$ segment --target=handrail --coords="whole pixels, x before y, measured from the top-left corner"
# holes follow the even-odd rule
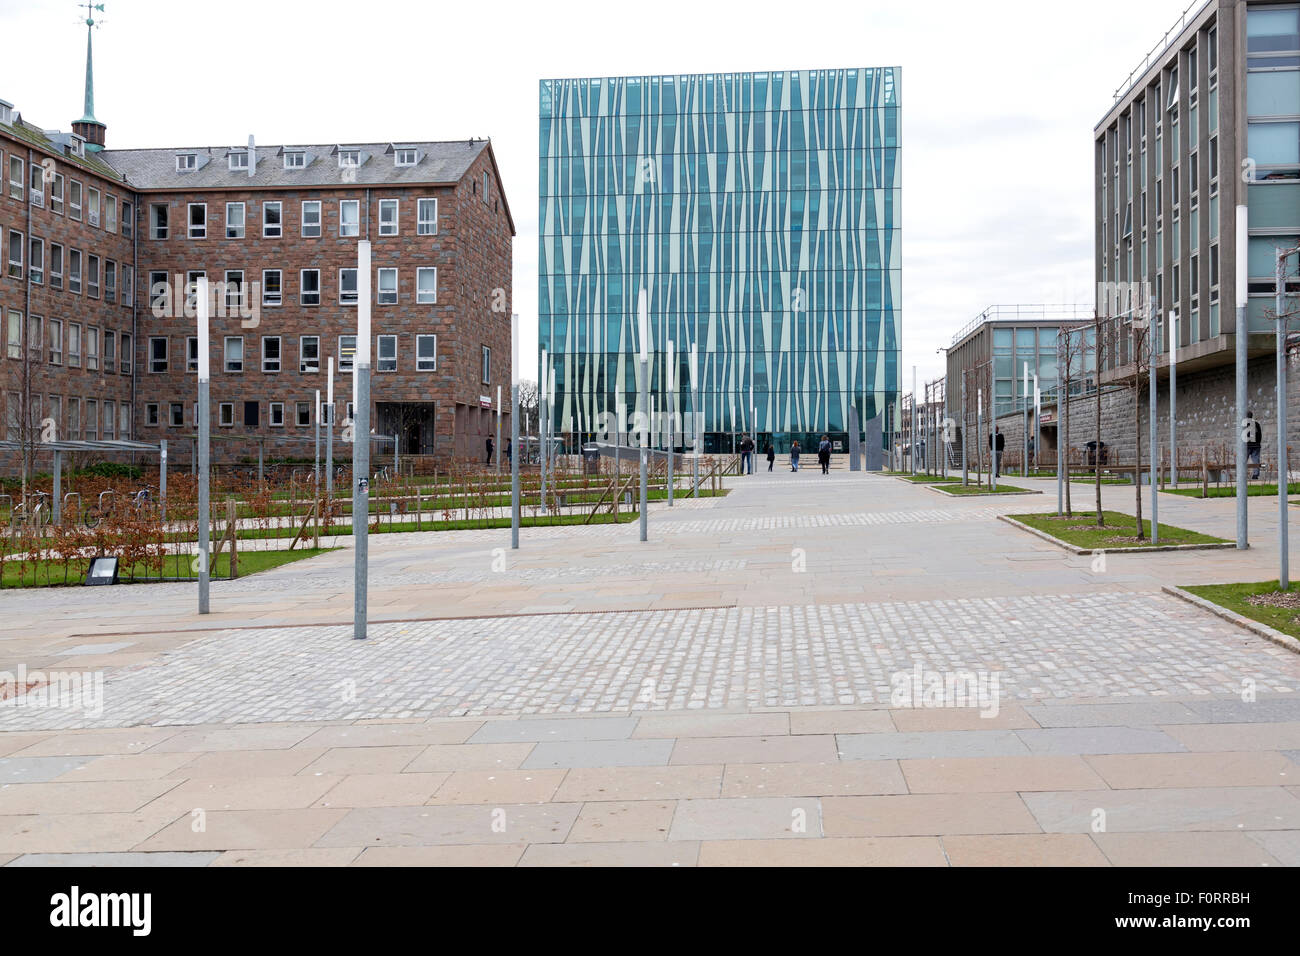
[[[1149,70],[1152,64],[1162,56],[1188,25],[1189,21],[1197,18],[1200,14],[1214,0],[1194,0],[1183,12],[1177,22],[1165,32],[1161,39],[1145,56],[1139,66],[1132,70],[1125,80],[1115,91],[1114,99],[1117,103],[1132,89],[1138,79]],[[1196,7],[1196,15],[1189,19],[1188,15]]]

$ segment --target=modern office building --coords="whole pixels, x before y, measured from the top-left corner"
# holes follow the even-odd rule
[[[1250,296],[1248,307],[1251,405],[1273,389],[1270,355],[1274,345],[1275,249],[1295,246],[1300,232],[1300,3],[1271,0],[1211,0],[1183,16],[1115,92],[1114,101],[1095,130],[1096,278],[1099,285],[1098,306],[1102,313],[1124,311],[1106,303],[1113,288],[1148,287],[1161,316],[1158,379],[1167,378],[1170,353],[1170,313],[1176,313],[1180,428],[1186,418],[1189,441],[1234,443],[1233,367],[1235,360],[1236,206],[1248,206]],[[1120,336],[1116,347],[1102,357],[1102,385],[1123,378],[1129,359],[1127,336]],[[1261,402],[1258,417],[1268,420]]]
[[[539,346],[554,358],[553,426],[573,439],[594,435],[623,408],[635,410],[638,378],[636,309],[641,289],[648,289],[653,350],[649,389],[655,406],[666,409],[664,352],[670,339],[677,351],[678,411],[701,414],[704,451],[727,450],[742,432],[783,447],[794,437],[806,443],[825,432],[846,441],[852,412],[879,443],[899,392],[901,297],[900,210],[900,70],[881,68],[542,80],[540,85]],[[686,356],[692,344],[698,348],[699,408],[693,407]]]
[[[204,275],[213,289],[211,421],[218,459],[256,454],[249,441],[260,443],[269,455],[313,456],[317,389],[325,399],[328,358],[337,366],[335,423],[350,413],[351,362],[355,348],[358,240],[368,237],[372,246],[372,422],[376,434],[397,437],[402,454],[482,458],[486,436],[495,434],[498,388],[508,400],[511,378],[510,318],[513,222],[489,140],[275,145],[191,146],[166,149],[106,149],[106,126],[94,118],[93,85],[88,56],[85,112],[68,133],[40,128],[0,101],[0,230],[7,256],[0,294],[6,340],[0,370],[6,437],[29,443],[49,419],[62,439],[170,439],[173,461],[187,462],[197,425],[194,282]]]

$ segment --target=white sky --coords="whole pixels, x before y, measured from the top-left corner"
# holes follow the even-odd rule
[[[1092,302],[1092,128],[1110,106],[1115,89],[1181,14],[1188,0],[1090,0],[1080,3],[1021,0],[872,0],[726,3],[672,0],[625,4],[596,0],[523,4],[236,0],[204,5],[167,0],[108,0],[95,39],[96,109],[112,148],[243,144],[250,132],[263,144],[492,137],[518,231],[514,249],[514,303],[523,320],[525,356],[536,342],[537,85],[539,78],[902,65],[903,389],[910,390],[912,364],[924,379],[943,373],[941,353],[955,331],[990,304]],[[81,114],[85,32],[70,0],[0,0],[0,98],[14,102],[30,122],[66,130]]]

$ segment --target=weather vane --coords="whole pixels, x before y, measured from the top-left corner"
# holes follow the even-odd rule
[[[78,4],[78,8],[84,8],[86,12],[86,16],[84,22],[88,28],[96,26],[97,22],[94,18],[94,12],[104,13],[105,5],[101,3],[97,4],[95,3],[87,2]]]

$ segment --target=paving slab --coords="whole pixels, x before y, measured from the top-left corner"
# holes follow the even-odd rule
[[[402,867],[512,867],[517,865],[524,851],[523,845],[497,845],[398,846],[371,846],[364,849],[351,865],[358,866]],[[532,849],[544,844],[533,844]]]
[[[1252,840],[1257,843],[1267,852],[1284,866],[1293,867],[1300,866],[1300,830],[1280,830],[1278,831],[1252,831],[1245,834]]]
[[[909,789],[896,761],[864,761],[809,763],[805,762],[754,764],[736,763],[726,765],[721,796],[726,797],[742,797],[779,796],[783,797],[905,793]]]
[[[1261,752],[1195,753],[1091,755],[1085,759],[1112,789],[1136,789],[1170,787],[1242,786],[1255,787],[1300,783],[1300,769],[1280,753]]]
[[[723,765],[688,765],[678,766],[575,768],[568,770],[552,799],[562,802],[584,802],[608,800],[671,800],[707,798],[721,796]]]
[[[534,844],[525,851],[518,866],[587,866],[688,867],[696,865],[700,852],[699,841],[622,841],[606,843],[591,842],[556,844]]]
[[[165,777],[194,760],[195,755],[188,753],[160,754],[139,753],[122,755],[113,754],[90,758],[56,777],[59,782],[117,781],[155,779]],[[61,759],[57,758],[34,758],[39,759]]]
[[[796,735],[763,737],[703,737],[678,739],[672,750],[671,765],[733,763],[792,762],[829,762],[838,760],[834,735]]]
[[[109,781],[78,783],[25,783],[0,785],[0,815],[80,813],[118,813],[139,810],[161,795],[178,786],[178,781],[145,780],[141,781]]]
[[[865,760],[1023,755],[1030,751],[1014,731],[983,730],[966,730],[919,733],[866,734],[837,734],[839,755],[844,760]]]
[[[210,865],[216,867],[252,866],[263,867],[325,867],[346,866],[353,862],[362,852],[360,847],[346,848],[314,848],[282,850],[232,850],[220,854]]]
[[[169,824],[173,817],[138,812],[134,813],[96,813],[0,816],[0,852],[39,853],[124,852],[137,848],[140,843]]]
[[[1057,728],[1037,730],[1024,730],[1016,732],[1029,751],[1036,754],[1093,754],[1177,752],[1187,749],[1169,734],[1157,729],[1112,726],[1107,727]]]
[[[315,842],[316,846],[420,847],[438,844],[464,845],[501,843],[522,846],[535,843],[564,842],[582,805],[567,803],[545,804],[366,808],[350,810]]]
[[[451,774],[425,802],[431,804],[507,804],[542,803],[555,799],[555,794],[567,771],[563,769],[545,770],[516,770],[460,771]]]
[[[897,729],[888,710],[858,710],[827,711],[811,710],[792,711],[788,715],[791,734],[841,734],[891,732]]]
[[[1111,865],[1108,859],[1088,836],[1081,834],[1000,834],[996,835],[948,835],[941,840],[951,866],[989,867],[994,866],[1027,867],[1090,867]]]
[[[568,843],[640,842],[666,841],[677,805],[677,801],[599,801],[584,805],[568,837]]]
[[[1280,861],[1270,853],[1266,846],[1253,839],[1254,833],[1227,832],[1164,833],[1095,833],[1092,838],[1113,865],[1133,867],[1278,866]]]
[[[15,783],[34,783],[51,781],[68,772],[86,765],[93,758],[86,756],[51,756],[49,757],[14,757],[0,758],[0,785]]]
[[[1150,702],[1112,703],[1044,706],[1028,705],[1025,709],[1042,728],[1113,727],[1117,726],[1134,727],[1201,723],[1204,719],[1183,703],[1171,701],[1154,701]]]
[[[13,867],[174,867],[203,867],[213,864],[221,854],[213,852],[104,852],[100,853],[31,853],[20,856],[5,865]]]
[[[947,862],[940,841],[934,837],[828,838],[816,840],[767,840],[759,839],[707,841],[700,845],[699,866],[781,866],[850,867],[873,866],[943,867]]]
[[[1253,750],[1257,751],[1284,750],[1300,748],[1300,722],[1279,722],[1262,723],[1239,723],[1195,724],[1169,727],[1166,732],[1190,750],[1201,751]]]
[[[1040,726],[1030,715],[1025,708],[1015,704],[999,703],[996,709],[938,707],[934,708],[919,707],[894,709],[890,713],[897,730],[907,732],[961,731],[1036,728]]]
[[[667,765],[673,752],[674,740],[593,740],[585,741],[538,743],[522,764],[523,769],[638,766]]]
[[[137,845],[138,850],[176,850],[301,849],[311,846],[349,811],[338,809],[301,808],[297,809],[218,810],[204,811],[201,816],[190,812]]]
[[[1040,832],[1040,828],[1020,797],[1013,793],[989,793],[974,799],[964,794],[916,794],[887,796],[827,797],[822,802],[825,835],[829,837],[860,836],[889,836]]]
[[[816,838],[822,836],[821,799],[809,797],[785,798],[760,797],[756,798],[679,800],[669,834],[669,840],[793,839]]]
[[[518,769],[536,745],[531,743],[503,744],[467,744],[456,745],[429,745],[404,768],[405,772],[427,772],[471,770]]]
[[[1105,781],[1079,756],[1011,756],[1010,757],[911,759],[899,762],[909,793],[980,793],[1071,790],[1089,790],[1105,785]]]
[[[763,737],[790,734],[790,716],[784,713],[760,714],[717,714],[702,713],[678,715],[648,715],[640,717],[633,735],[634,738],[679,738]]]
[[[1215,787],[1037,793],[1025,793],[1023,800],[1045,832],[1092,832],[1096,823],[1105,826],[1105,832],[1141,832],[1299,829],[1300,825],[1300,801],[1281,788]]]
[[[304,738],[297,746],[311,748],[359,747],[446,744],[463,743],[483,725],[478,721],[442,721],[392,724],[376,724],[370,723],[325,727]]]
[[[200,778],[183,782],[165,781],[171,788],[145,808],[179,816],[200,809],[208,812],[230,810],[284,810],[310,807],[339,782],[340,776],[298,776],[237,778],[230,779]]]
[[[1248,702],[1221,699],[1188,702],[1187,706],[1205,722],[1212,723],[1300,722],[1300,695],[1293,699],[1261,698]]]
[[[431,773],[401,773],[355,774],[344,777],[327,790],[312,806],[341,808],[424,805],[452,774],[445,772]]]
[[[638,717],[589,719],[575,718],[500,720],[487,721],[468,739],[470,743],[554,742],[605,740],[622,740],[631,736],[637,725]]]

